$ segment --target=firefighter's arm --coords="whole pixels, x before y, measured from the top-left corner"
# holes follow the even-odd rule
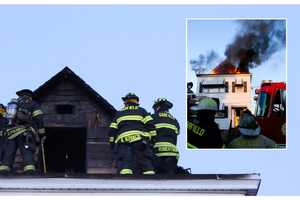
[[[39,136],[43,138],[44,136],[45,138],[45,131],[43,119],[43,113],[41,109],[38,105],[35,105],[33,106],[32,117],[34,124]]]
[[[113,151],[114,147],[114,146],[118,130],[118,124],[116,122],[116,118],[114,118],[109,127],[109,129],[108,133],[110,146]]]
[[[152,143],[155,138],[156,136],[157,135],[155,126],[154,121],[151,115],[145,111],[144,118],[143,117],[143,122],[145,126],[146,131],[151,142],[152,140]]]

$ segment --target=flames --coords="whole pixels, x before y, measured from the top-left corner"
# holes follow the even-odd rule
[[[229,61],[225,60],[212,70],[211,69],[211,74],[237,74],[241,73],[240,69],[239,68],[235,66],[231,63]]]

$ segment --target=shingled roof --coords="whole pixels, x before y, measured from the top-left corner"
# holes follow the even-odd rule
[[[66,80],[70,80],[74,83],[80,88],[92,99],[100,106],[102,107],[113,114],[116,112],[116,109],[106,100],[100,95],[91,87],[68,67],[65,67],[64,69],[59,72],[34,91],[35,98],[38,99],[45,95],[56,85],[60,83],[61,81]]]

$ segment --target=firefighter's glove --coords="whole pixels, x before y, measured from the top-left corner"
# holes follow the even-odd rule
[[[45,134],[45,128],[42,128],[38,129],[38,134],[42,135]]]

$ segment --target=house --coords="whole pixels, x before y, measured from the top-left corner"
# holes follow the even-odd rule
[[[231,127],[237,127],[240,115],[242,109],[246,108],[250,109],[251,105],[251,81],[252,75],[249,73],[228,73],[224,74],[214,73],[210,73],[208,74],[197,74],[197,81],[196,96],[204,96],[219,99],[219,109],[222,111],[217,114],[216,122],[219,124],[220,129],[224,130],[228,129],[230,125],[231,120]]]
[[[45,144],[45,152],[47,171],[54,173],[85,173],[89,174],[93,173],[113,173],[112,162],[112,156],[108,140],[108,128],[116,111],[114,107],[78,76],[69,68],[66,67],[34,91],[36,101],[40,104],[44,114],[44,125],[46,129],[47,138]]]

